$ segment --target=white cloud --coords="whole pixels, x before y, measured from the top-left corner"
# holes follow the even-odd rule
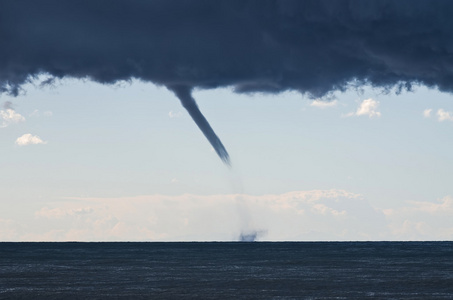
[[[24,146],[38,144],[45,144],[48,142],[43,141],[39,136],[33,135],[29,133],[27,134],[25,134],[20,137],[16,139],[15,143],[20,146]]]
[[[444,110],[445,109],[439,109],[437,112],[438,119],[440,122],[448,120],[449,121],[453,121],[453,112],[449,112]]]
[[[0,127],[1,128],[7,127],[8,125],[25,121],[25,118],[13,109],[5,105],[5,109],[4,110],[0,110],[0,118],[1,122]]]
[[[430,118],[431,116],[432,109],[425,109],[423,112],[423,116],[426,118]]]
[[[371,118],[374,117],[379,117],[382,115],[381,114],[378,110],[379,102],[370,98],[370,99],[363,100],[359,106],[356,112],[352,112],[347,114],[346,117],[355,116],[367,116]]]
[[[49,117],[53,116],[53,112],[51,111],[45,111],[44,113],[43,111],[43,116],[48,117]]]
[[[337,100],[329,101],[323,101],[319,99],[316,99],[310,103],[310,106],[320,108],[327,108],[336,106],[338,103],[338,101]]]
[[[170,118],[178,118],[182,116],[182,112],[179,111],[177,112],[170,111],[168,114]]]
[[[363,101],[356,112],[356,115],[359,116],[363,115],[371,117],[379,117],[382,115],[381,114],[378,110],[379,102],[370,98],[370,99],[363,100]]]

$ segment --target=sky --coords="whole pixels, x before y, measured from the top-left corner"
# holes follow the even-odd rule
[[[2,155],[0,218],[2,240],[83,240],[161,240],[237,240],[241,233],[257,233],[260,240],[450,240],[453,233],[453,209],[451,137],[453,129],[453,106],[451,95],[422,87],[413,92],[387,94],[368,88],[361,92],[351,91],[340,93],[329,102],[313,101],[293,92],[276,95],[238,95],[227,89],[194,92],[200,107],[230,151],[232,167],[224,165],[173,94],[164,88],[141,82],[111,86],[75,80],[64,80],[52,88],[26,85],[24,94],[14,97],[2,95],[1,101],[9,106],[2,109],[1,147]]]
[[[20,12],[15,19],[3,16],[2,22],[13,24],[0,32],[0,38],[6,45],[0,52],[0,166],[0,241],[235,241],[246,235],[261,241],[449,240],[453,238],[453,200],[451,138],[453,132],[452,69],[449,21],[445,19],[452,5],[438,0],[426,10],[426,1],[399,2],[393,6],[386,1],[372,1],[368,8],[356,1],[323,2],[305,1],[303,9],[296,2],[282,1],[277,10],[264,7],[274,1],[245,1],[250,7],[238,7],[239,1],[206,7],[196,1],[188,8],[182,3],[186,24],[165,27],[182,13],[170,10],[162,1],[140,10],[139,1],[122,8],[119,1],[101,13],[82,0],[71,11],[56,5],[56,14],[46,15],[45,7]],[[149,24],[131,23],[129,17],[140,20],[145,10],[166,12],[166,17]],[[20,11],[20,2],[5,1],[0,12]],[[109,23],[117,9],[127,11],[116,27]],[[27,27],[27,23],[44,16],[49,17],[37,27]],[[206,26],[220,21],[219,34]],[[222,19],[205,17],[223,12]],[[238,22],[244,26],[238,39]],[[128,31],[136,33],[138,38],[127,36]],[[73,32],[66,37],[59,30]],[[82,16],[84,23],[73,22]],[[431,23],[425,18],[436,16]],[[95,38],[110,32],[101,40]]]

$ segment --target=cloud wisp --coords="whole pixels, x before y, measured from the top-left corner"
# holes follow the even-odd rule
[[[45,117],[51,117],[53,116],[53,112],[51,111],[47,111],[41,112],[37,109],[36,109],[31,113],[28,115],[31,117],[40,117],[41,115]]]
[[[429,118],[431,117],[432,109],[425,109],[423,112],[424,119],[425,118]]]
[[[168,114],[169,117],[172,118],[178,118],[182,117],[182,113],[178,111],[179,112],[170,111]]]
[[[325,108],[334,107],[338,104],[338,100],[329,101],[325,101],[318,99],[314,100],[310,103],[310,106],[319,108],[323,109]]]
[[[81,78],[107,84],[134,79],[188,91],[198,88],[232,87],[236,92],[252,92],[275,93],[293,90],[314,98],[320,98],[332,92],[365,85],[386,89],[409,90],[415,85],[424,85],[448,92],[453,92],[453,18],[453,1],[425,0],[348,0],[330,1],[326,0],[284,1],[271,0],[185,1],[147,1],[131,0],[126,2],[118,0],[42,1],[24,0],[20,1],[1,1],[0,9],[0,91],[17,95],[22,85],[43,74],[50,76],[43,84],[49,84],[56,78]],[[189,104],[196,122],[224,162],[228,162],[227,153],[210,126],[194,104]],[[187,99],[194,103],[190,93],[186,92]]]

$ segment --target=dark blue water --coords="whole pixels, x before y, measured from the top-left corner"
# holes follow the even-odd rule
[[[183,298],[206,299],[393,299],[453,299],[453,242],[388,242],[262,243],[0,243],[0,299],[101,299],[105,298],[122,299],[179,299]]]

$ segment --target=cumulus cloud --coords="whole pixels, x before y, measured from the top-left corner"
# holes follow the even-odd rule
[[[440,109],[437,111],[437,115],[438,119],[440,122],[445,121],[453,121],[453,112],[449,112],[444,110],[445,109]]]
[[[25,118],[14,110],[12,106],[12,102],[6,101],[3,106],[3,108],[0,112],[0,118],[1,122],[0,124],[0,128],[3,128],[15,123],[24,122]]]
[[[39,136],[33,135],[29,133],[27,133],[16,139],[15,143],[19,146],[24,146],[40,144],[46,144],[47,142],[42,140]]]
[[[363,100],[356,112],[357,117],[358,116],[362,116],[363,115],[371,117],[379,117],[382,115],[381,114],[378,110],[379,102],[370,98],[370,99]]]
[[[337,100],[329,101],[325,101],[317,99],[315,100],[313,100],[310,104],[310,106],[320,108],[327,108],[336,106],[338,103],[338,101]]]
[[[378,110],[379,102],[370,98],[371,99],[366,99],[361,102],[356,112],[352,112],[346,115],[346,117],[355,116],[367,116],[370,118],[376,117],[380,117],[382,115],[381,114]]]

